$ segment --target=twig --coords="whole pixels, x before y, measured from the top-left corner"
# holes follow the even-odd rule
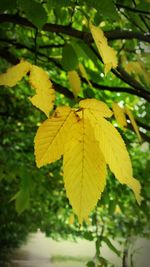
[[[123,8],[132,12],[137,13],[145,14],[150,15],[150,12],[148,11],[138,9],[134,8],[121,4],[116,4],[116,7],[121,8]]]

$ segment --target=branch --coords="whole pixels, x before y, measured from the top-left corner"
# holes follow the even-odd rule
[[[6,60],[8,61],[6,62],[12,63],[10,64],[15,65],[19,63],[19,59],[16,58],[13,54],[9,52],[9,50],[5,48],[6,49],[1,48],[3,49],[0,49],[0,57]]]
[[[69,26],[60,25],[56,24],[47,23],[43,26],[42,30],[50,32],[61,33],[74,37],[84,40],[87,42],[93,42],[93,40],[92,36],[89,32],[85,32],[77,30]],[[138,39],[138,40],[150,43],[150,34],[143,34],[140,32],[134,32],[125,30],[125,31],[116,29],[118,30],[109,31],[105,32],[105,36],[109,39],[107,40],[127,39]],[[32,28],[36,28],[32,23],[25,18],[21,17],[17,15],[1,14],[0,17],[0,23],[10,22],[15,24]]]
[[[98,89],[102,90],[101,89],[113,92],[122,92],[127,93],[141,97],[148,101],[150,101],[150,95],[148,95],[139,90],[136,90],[132,87],[112,87],[104,85],[100,85],[91,81],[90,81],[93,87],[97,89]]]
[[[93,87],[94,88],[100,90],[105,90],[113,92],[121,92],[128,93],[134,95],[136,95],[145,99],[148,101],[150,101],[150,97],[147,93],[147,90],[146,93],[140,90],[136,90],[132,87],[116,87],[118,86],[113,87],[105,85],[101,85],[96,83],[92,81],[90,81]],[[24,49],[24,48],[34,53],[34,48],[27,47],[27,46],[20,43],[18,43],[10,39],[8,39],[0,38],[0,41],[6,42],[15,46],[19,49]],[[73,99],[73,95],[69,90],[69,94],[66,90],[67,89],[62,86],[57,85],[55,82],[56,88],[57,86],[56,91],[63,94],[67,97]],[[63,67],[57,62],[57,61],[41,52],[37,52],[37,55],[41,56],[46,58],[57,66],[59,69]],[[0,55],[7,60],[7,56],[8,50],[6,52],[4,48],[3,51],[3,53],[2,50],[0,51]],[[10,59],[12,64],[17,64],[15,59]],[[83,78],[82,77],[82,81],[87,84],[86,80]],[[9,56],[13,55],[9,53]],[[96,55],[99,56],[99,55],[100,54]],[[1,55],[1,51],[2,53]],[[119,77],[120,79],[120,76]]]
[[[19,63],[21,61],[17,58],[6,49],[1,49],[0,52],[0,57],[4,58],[5,60],[13,65],[15,65]],[[52,82],[57,92],[61,93],[62,94],[68,98],[70,99],[74,99],[73,93],[72,92],[67,89],[69,88],[64,87],[61,85],[53,81]]]
[[[150,93],[146,90],[145,89],[141,84],[130,75],[120,66],[119,67],[118,65],[117,70],[122,76],[122,77],[126,83],[128,80],[128,84],[134,87],[136,87],[136,89],[145,93],[149,95],[150,97]]]
[[[145,88],[136,80],[130,75],[120,66],[119,66],[115,69],[117,70],[112,70],[113,73],[117,76],[123,81],[129,85],[133,87],[134,90],[136,90],[136,95],[140,96],[147,100],[148,101],[150,101],[150,95],[149,91],[145,90]],[[117,72],[118,70],[118,74]]]
[[[0,49],[0,56],[10,63],[14,65],[19,63],[20,62],[18,58],[17,58],[13,55],[7,50],[2,49],[1,51]],[[70,99],[74,99],[74,97],[71,91],[67,90],[69,89],[53,81],[52,82],[53,84],[57,92],[58,92],[64,95],[68,98]],[[147,135],[141,132],[140,132],[142,137],[145,141],[150,142],[150,137]],[[149,126],[144,124],[140,122],[138,122],[139,126],[140,126],[148,130],[150,128]],[[102,85],[97,85],[97,87],[102,88],[102,87],[106,89],[104,90],[108,90],[106,88],[106,86]],[[97,84],[93,83],[94,86],[96,86],[96,85]],[[116,89],[119,89],[119,87],[117,88],[116,86]]]
[[[128,92],[135,95],[139,96],[147,100],[148,101],[150,101],[150,94],[149,92],[145,90],[146,89],[135,80],[124,70],[120,67],[117,67],[117,69],[112,69],[111,72],[117,77],[123,81],[127,84],[133,87],[131,89],[130,87]],[[90,47],[100,61],[102,62],[102,60],[100,54],[94,49],[92,45]],[[126,93],[128,89],[128,88],[126,88]]]
[[[26,49],[31,52],[35,54],[35,47],[29,47],[24,44],[19,43],[11,39],[1,38],[0,39],[0,43],[1,41],[6,43],[9,44],[13,45],[14,46],[18,49]],[[46,58],[48,61],[51,61],[57,65],[56,61],[54,61],[54,59],[52,57],[48,56],[45,54],[41,52],[37,51],[36,50],[36,55]]]
[[[140,13],[150,15],[150,12],[148,11],[138,9],[134,8],[121,4],[116,4],[116,7],[125,9],[135,13]]]

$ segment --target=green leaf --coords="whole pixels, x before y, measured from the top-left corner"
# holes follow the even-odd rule
[[[58,7],[53,9],[55,10],[53,11],[56,18],[57,25],[58,24],[64,24],[64,22],[66,22],[68,18],[68,9],[66,8],[61,8],[61,10],[59,5]]]
[[[112,20],[116,20],[120,17],[119,16],[116,10],[113,0],[108,0],[102,1],[104,0],[100,0],[98,1],[94,1],[94,6],[98,13],[100,13],[100,14],[104,16],[102,17],[106,17]]]
[[[33,0],[18,0],[19,8],[20,6],[21,11],[25,12],[27,19],[29,19],[36,27],[41,28],[46,23],[47,19],[47,14],[43,6],[39,3]]]
[[[113,214],[115,210],[116,206],[116,201],[114,200],[110,200],[109,203],[109,214]]]
[[[84,237],[86,240],[93,241],[94,238],[91,232],[85,232],[84,235]]]
[[[79,63],[78,61],[78,57],[77,57],[76,53],[71,44],[67,44],[63,47],[62,56],[62,64],[63,68],[67,71],[70,71],[76,69]]]
[[[116,10],[115,5],[113,1],[114,0],[104,0],[106,1],[100,0],[96,1],[90,0],[85,0],[87,1],[80,0],[79,3],[81,5],[83,5],[83,1],[89,8],[90,9],[95,8],[99,14],[103,16],[106,19],[107,18],[111,20],[116,20],[120,17],[119,16]]]
[[[89,261],[86,265],[88,267],[95,267],[95,263],[93,261]]]
[[[148,11],[150,8],[150,3],[142,1],[141,3],[136,6],[136,9],[144,11]]]
[[[111,250],[119,256],[120,256],[120,250],[119,252],[107,237],[102,237],[102,239],[107,245]]]
[[[73,4],[71,0],[60,0],[62,1],[58,0],[47,0],[47,5],[48,9],[51,9],[59,7],[60,10],[60,6],[62,7],[66,7],[74,5]]]
[[[5,11],[10,10],[10,11],[16,8],[16,0],[1,0],[0,3],[0,13],[3,13]]]
[[[19,214],[23,212],[23,211],[29,207],[29,190],[24,190],[22,189],[16,193],[11,199],[11,201],[14,200],[16,200],[15,203],[16,210]]]
[[[80,40],[76,41],[73,41],[72,44],[73,48],[77,51],[79,57],[80,57],[86,60],[89,59],[92,61],[93,61],[93,62],[97,68],[100,68],[100,63],[99,65],[98,60],[96,56],[93,51],[89,48],[89,46],[82,41]]]

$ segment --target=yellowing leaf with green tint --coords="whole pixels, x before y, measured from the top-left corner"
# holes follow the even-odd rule
[[[57,160],[63,155],[64,151],[64,145],[67,139],[68,134],[70,130],[70,128],[77,120],[77,119],[74,113],[71,109],[72,108],[66,107],[61,106],[57,108],[52,117],[43,122],[39,128],[35,137],[35,151],[36,163],[38,167],[40,167],[46,164],[51,163]]]
[[[137,60],[139,61],[133,62],[135,61],[129,62],[125,65],[125,69],[131,74],[135,74],[134,75],[139,82],[143,82],[143,78],[145,82],[148,85],[150,85],[150,73],[146,70],[144,65],[142,61],[141,60]]]
[[[93,37],[95,43],[105,66],[105,71],[104,69],[105,75],[109,72],[111,68],[116,68],[117,66],[117,62],[116,51],[108,45],[107,39],[104,35],[103,31],[98,27],[94,26],[91,22],[89,23],[90,27],[91,33]]]
[[[29,62],[25,61],[22,60],[20,63],[14,66],[9,68],[6,73],[1,74],[0,77],[0,85],[3,85],[12,87],[16,85],[27,73],[28,72],[29,72],[32,65]]]
[[[86,100],[82,100],[79,102],[79,106],[82,108],[89,110],[93,110],[97,116],[106,117],[110,117],[112,116],[112,112],[105,103],[96,99],[84,99]]]
[[[121,108],[117,103],[114,103],[113,102],[112,107],[114,114],[116,120],[119,125],[120,126],[121,126],[124,131],[126,129],[124,128],[128,125],[127,124],[125,113],[124,108]]]
[[[138,202],[139,204],[141,200],[140,191],[141,187],[139,182],[134,178],[133,177],[133,173],[132,168],[131,161],[124,142],[119,133],[112,124],[105,119],[101,117],[98,117],[94,110],[88,110],[88,109],[84,111],[86,118],[90,119],[91,124],[92,126],[95,130],[95,135],[96,139],[99,143],[99,147],[103,154],[106,162],[109,166],[111,170],[114,174],[117,179],[123,184],[124,184],[128,185],[133,191]]]
[[[80,78],[78,74],[75,70],[71,70],[73,71],[68,71],[68,77],[71,88],[73,93],[75,97],[77,97],[81,90],[81,82]]]
[[[37,66],[33,65],[32,66],[30,74],[29,81],[29,82],[36,91],[36,94],[32,97],[29,98],[33,105],[34,105],[45,113],[47,117],[49,117],[49,113],[53,108],[55,97],[55,92],[53,88],[52,89],[52,84],[50,80],[49,79],[48,74],[41,68]]]
[[[88,78],[88,76],[84,67],[80,62],[79,65],[79,69],[83,78],[85,78],[85,79],[89,85],[91,88],[92,86],[92,85]]]
[[[129,110],[126,106],[125,110],[126,114],[127,114],[134,129],[134,130],[136,133],[140,142],[142,140],[141,138],[141,135],[140,135],[138,127],[136,123],[133,115],[131,111],[132,110]]]
[[[94,131],[91,125],[88,120],[85,120],[83,115],[83,118],[74,125],[71,130],[69,134],[70,142],[69,140],[65,146],[65,149],[63,165],[64,173],[64,181],[67,195],[72,206],[74,211],[77,215],[80,223],[87,218],[89,214],[95,206],[97,202],[101,197],[101,193],[103,192],[106,182],[106,164],[103,155],[99,149],[97,141],[95,140]]]

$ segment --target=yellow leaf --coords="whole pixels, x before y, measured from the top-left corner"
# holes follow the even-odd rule
[[[98,27],[94,26],[90,21],[90,27],[91,33],[93,37],[94,41],[101,56],[104,64],[105,66],[105,76],[111,68],[116,68],[117,66],[117,62],[116,51],[108,45],[107,40],[107,39],[104,35],[103,31]]]
[[[49,113],[53,108],[55,97],[55,92],[53,88],[52,89],[52,84],[50,80],[49,79],[48,74],[41,68],[37,66],[33,65],[32,66],[30,74],[29,81],[29,82],[34,89],[36,90],[36,94],[32,97],[29,98],[33,105],[34,105],[45,113],[47,117],[49,117]]]
[[[70,141],[65,145],[65,149],[63,165],[64,173],[64,181],[67,195],[72,206],[74,211],[77,215],[80,223],[85,219],[86,220],[90,212],[94,208],[104,189],[106,181],[106,164],[103,156],[101,152],[95,139],[94,132],[88,120],[84,120],[84,115],[83,118],[74,125],[71,130],[69,135]]]
[[[139,61],[133,62],[135,61],[129,62],[125,65],[125,69],[131,74],[134,74],[136,79],[140,82],[143,82],[143,77],[145,82],[149,87],[150,83],[150,73],[146,70],[144,65],[142,61],[141,60],[137,60]]]
[[[119,125],[123,130],[127,130],[125,128],[127,125],[127,123],[125,115],[124,108],[121,108],[117,103],[114,103],[113,102],[112,107],[114,114],[116,120]]]
[[[38,167],[40,167],[49,163],[51,163],[57,160],[63,155],[64,151],[64,144],[67,140],[67,136],[70,130],[70,128],[77,120],[77,119],[74,113],[71,109],[71,108],[63,106],[63,107],[59,106],[56,110],[52,117],[43,122],[39,128],[35,137],[35,151],[36,163]]]
[[[25,61],[22,60],[20,63],[14,66],[9,68],[6,73],[1,74],[0,77],[0,85],[3,85],[12,87],[16,85],[18,81],[19,82],[27,73],[28,72],[29,72],[32,65],[29,62]]]
[[[88,78],[88,76],[84,67],[80,62],[79,65],[79,69],[83,78],[85,78],[85,79],[89,85],[91,88],[92,86],[92,85]]]
[[[120,183],[125,184],[131,188],[134,192],[137,201],[139,204],[141,200],[140,191],[141,187],[139,181],[137,181],[134,177],[133,179],[133,174],[131,162],[129,155],[124,142],[119,133],[112,124],[105,119],[101,117],[98,117],[94,110],[86,110],[84,111],[87,119],[88,118],[89,118],[92,125],[95,130],[95,136],[98,142],[99,142],[99,146],[104,156],[106,162],[109,166],[111,170],[119,181]]]
[[[75,97],[77,97],[81,90],[81,82],[80,78],[78,74],[75,70],[71,71],[68,71],[68,77],[71,88],[73,93]]]
[[[126,106],[125,110],[126,114],[127,114],[134,129],[134,130],[136,133],[138,137],[139,141],[143,140],[141,139],[141,135],[140,135],[138,127],[135,121],[132,113],[131,110],[129,110]]]
[[[84,99],[86,100],[82,100],[79,102],[79,106],[82,108],[88,109],[89,110],[93,110],[97,116],[107,117],[111,117],[112,116],[112,112],[105,103],[96,99]]]

